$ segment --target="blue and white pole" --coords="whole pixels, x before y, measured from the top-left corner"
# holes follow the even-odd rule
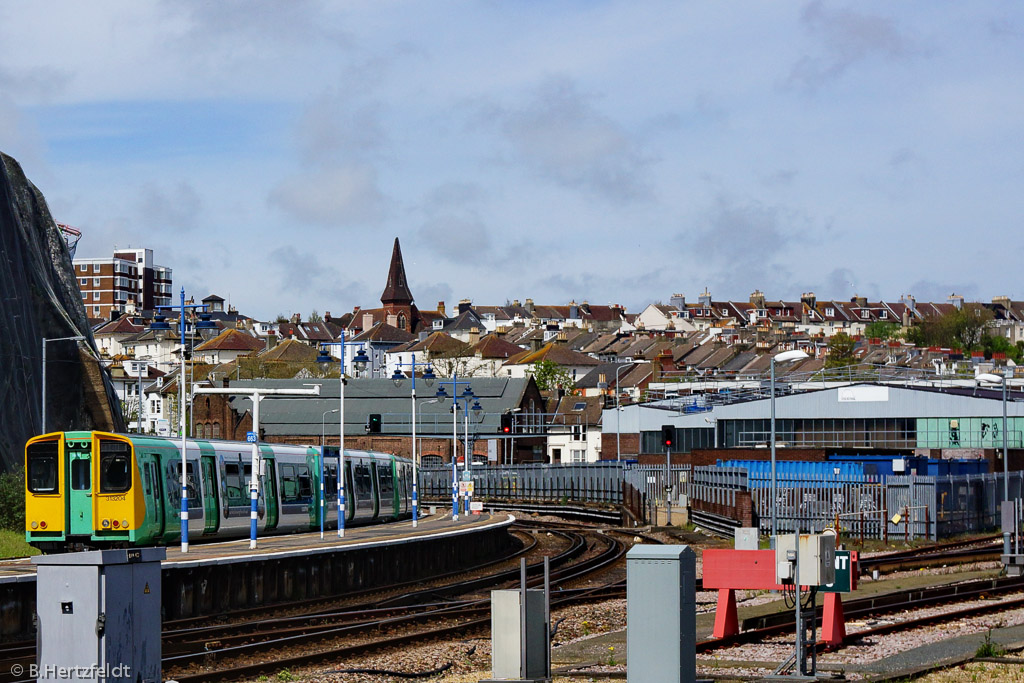
[[[411,427],[412,446],[411,450],[413,471],[412,490],[412,527],[417,529],[419,513],[418,504],[418,482],[417,459],[416,430],[416,365],[415,354],[412,354],[411,391],[412,410],[411,417],[412,424]]]
[[[452,469],[452,517],[453,521],[458,521],[459,515],[459,507],[458,500],[459,496],[458,481],[457,456],[458,447],[457,428],[457,421],[458,401],[455,397],[452,404],[453,422],[452,457],[451,456]]]
[[[257,543],[259,480],[259,463],[260,465],[258,432],[259,426],[259,410],[261,397],[259,393],[253,393],[251,398],[253,403],[253,428],[252,437],[253,447],[251,461],[250,494],[250,549],[256,549]]]
[[[339,387],[339,459],[338,482],[338,501],[337,505],[338,513],[338,538],[344,538],[346,515],[345,484],[346,477],[345,462],[344,427],[345,423],[344,414],[344,402],[345,380],[344,376],[345,360],[345,332],[342,328],[340,335],[340,364]]]
[[[184,386],[185,382],[185,294],[183,286],[180,293],[180,308],[179,325],[181,353],[180,375],[178,379],[181,444],[181,508],[180,512],[181,522],[181,553],[187,553],[189,544],[188,537],[189,508],[187,484],[187,446],[186,419]],[[142,397],[140,392],[139,401],[140,408],[139,413],[141,423],[141,406]]]

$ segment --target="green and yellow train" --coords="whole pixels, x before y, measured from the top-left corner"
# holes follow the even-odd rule
[[[181,440],[140,435],[82,431],[49,433],[30,439],[25,448],[27,542],[46,552],[173,544],[181,538]],[[250,488],[252,443],[188,439],[186,445],[186,474],[188,497],[188,528],[190,541],[247,537],[250,532]],[[261,443],[260,448],[258,523],[259,534],[308,531],[321,528],[319,497],[321,481],[320,449],[314,447]],[[345,449],[346,525],[397,520],[411,513],[412,461],[389,454]],[[338,453],[336,447],[324,457],[325,528],[337,528]]]

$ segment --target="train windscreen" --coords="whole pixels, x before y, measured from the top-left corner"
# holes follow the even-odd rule
[[[58,465],[59,443],[55,440],[34,443],[27,447],[27,487],[31,493],[58,493]]]
[[[122,493],[128,491],[131,487],[132,480],[130,466],[131,462],[130,445],[122,441],[100,440],[100,493]]]

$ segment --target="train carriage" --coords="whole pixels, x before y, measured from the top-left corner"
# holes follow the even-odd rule
[[[180,539],[181,461],[180,441],[157,437],[99,432],[58,432],[35,437],[26,444],[26,539],[45,551],[169,544]],[[319,492],[322,482],[325,495],[325,527],[337,528],[338,449],[328,449],[321,467],[320,450],[314,447],[260,443],[258,526],[259,534],[307,531],[320,528]],[[226,539],[248,536],[250,529],[250,480],[252,476],[252,445],[240,442],[189,439],[185,447],[189,539]],[[389,454],[346,450],[346,525],[396,520],[408,515],[411,508],[411,461]]]

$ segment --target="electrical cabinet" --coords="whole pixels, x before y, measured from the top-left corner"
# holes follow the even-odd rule
[[[492,628],[492,671],[495,680],[531,680],[546,679],[547,661],[549,650],[547,639],[547,625],[545,621],[545,591],[532,589],[526,591],[526,604],[523,610],[521,590],[495,590],[491,592]],[[525,631],[525,649],[523,645],[523,635]],[[525,615],[525,627],[523,621]]]
[[[692,549],[684,545],[635,545],[627,553],[627,650],[628,657],[627,678],[628,683],[691,683],[696,680],[696,601],[695,596],[696,556]]]
[[[819,586],[833,583],[835,578],[835,536],[831,534],[804,534],[799,536],[799,583],[804,586]],[[793,570],[789,555],[797,549],[795,536],[790,534],[775,536],[776,562],[776,583],[789,582],[793,580]]]
[[[84,679],[100,682],[160,683],[161,677],[161,562],[167,555],[164,548],[92,551],[32,557],[32,562],[37,565],[37,657],[39,680]]]

